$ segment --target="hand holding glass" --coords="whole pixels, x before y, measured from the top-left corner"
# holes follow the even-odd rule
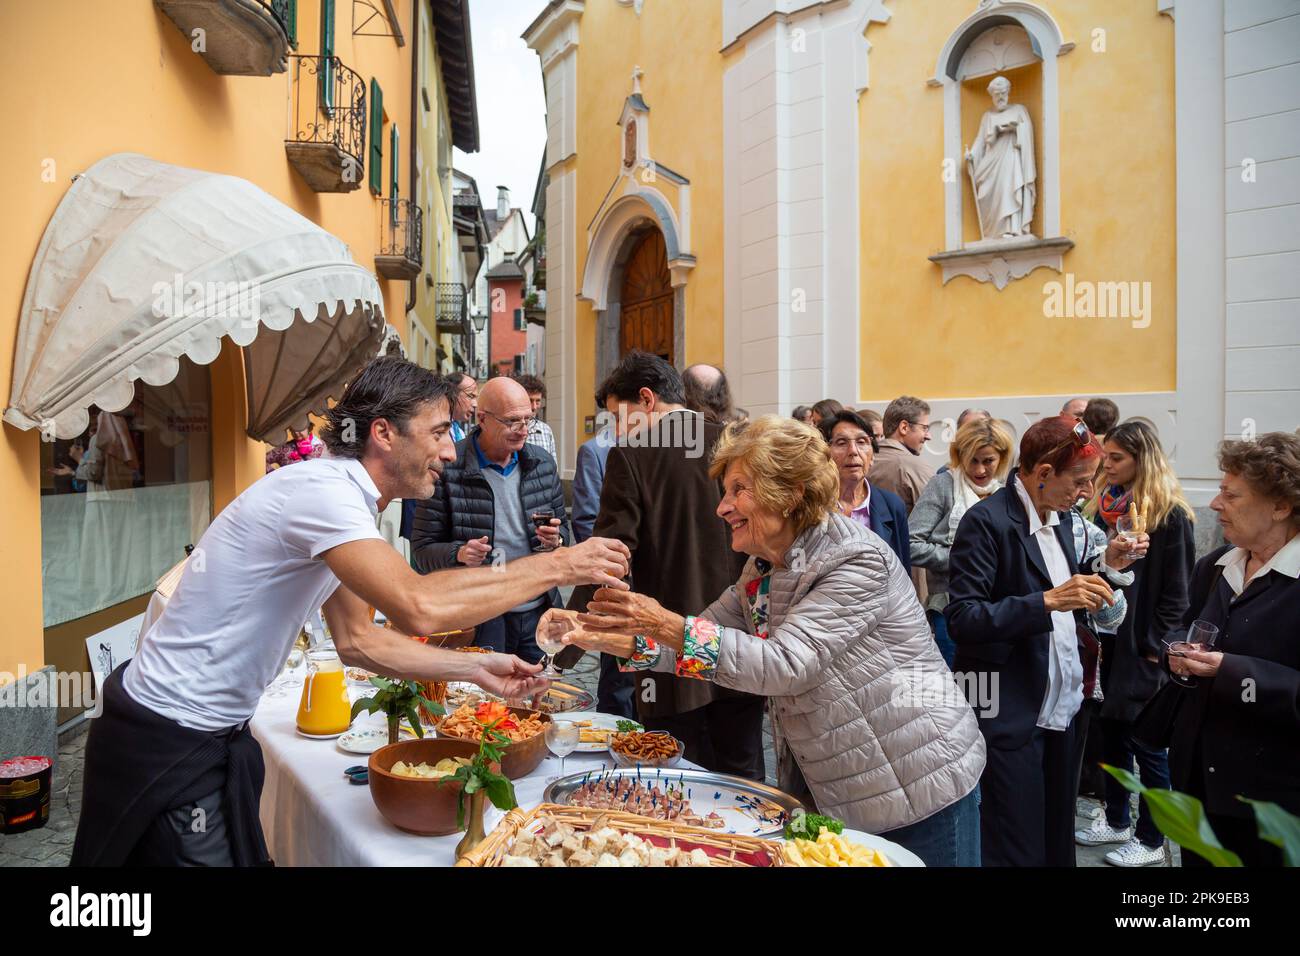
[[[1216,625],[1202,620],[1193,621],[1184,641],[1166,642],[1169,657],[1184,657],[1187,650],[1208,651],[1212,649],[1220,632]],[[1193,675],[1185,675],[1171,672],[1171,676],[1174,681],[1185,687],[1195,687],[1199,682],[1199,678]]]

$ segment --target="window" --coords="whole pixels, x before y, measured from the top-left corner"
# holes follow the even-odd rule
[[[521,353],[514,355],[513,366],[513,374],[523,374],[525,371],[526,354]]]
[[[393,202],[394,209],[399,195],[399,130],[395,123],[391,125],[390,138],[390,198]]]
[[[334,108],[334,92],[335,70],[333,61],[334,53],[334,21],[335,7],[334,0],[322,0],[321,33],[320,53],[321,57],[320,75],[320,97],[323,108],[328,112]]]
[[[89,427],[80,437],[41,444],[41,508],[43,615],[45,628],[72,621],[152,591],[159,576],[185,556],[184,546],[197,542],[211,519],[211,397],[209,368],[181,358],[178,378],[158,388],[137,381],[133,402],[118,413],[91,408]]]
[[[297,49],[297,0],[271,0],[271,10],[283,27],[290,45]]]
[[[523,308],[518,308],[514,310],[514,328],[518,331],[526,331],[527,325],[525,317],[525,313]]]
[[[371,105],[370,110],[370,157],[369,185],[373,195],[382,196],[382,154],[383,98],[382,89],[373,77],[370,84]]]

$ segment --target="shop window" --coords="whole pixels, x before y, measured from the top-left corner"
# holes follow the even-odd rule
[[[212,518],[211,394],[209,368],[182,358],[176,380],[158,388],[137,381],[133,403],[116,413],[91,407],[89,428],[75,439],[42,443],[41,534],[44,627],[69,622],[152,591],[158,578],[185,555],[185,546],[197,542]]]

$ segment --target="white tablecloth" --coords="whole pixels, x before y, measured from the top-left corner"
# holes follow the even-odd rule
[[[271,857],[280,866],[452,866],[462,833],[439,837],[411,835],[395,828],[377,811],[367,786],[354,785],[342,773],[346,768],[367,763],[369,757],[343,752],[334,740],[312,740],[296,734],[295,723],[300,689],[293,688],[282,698],[264,697],[250,727],[262,746],[267,771],[261,804],[261,818]],[[518,805],[527,810],[539,804],[548,778],[559,775],[559,759],[549,755],[532,774],[514,782]],[[565,774],[609,767],[607,755],[574,753],[565,758]],[[489,832],[504,815],[489,804],[485,813],[485,829]],[[358,721],[384,726],[382,716],[364,716]],[[695,766],[683,760],[682,768]]]

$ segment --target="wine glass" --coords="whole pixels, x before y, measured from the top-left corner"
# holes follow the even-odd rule
[[[546,666],[539,676],[551,680],[556,680],[564,675],[554,667],[554,657],[567,646],[562,639],[569,629],[565,621],[552,621],[549,626],[538,628],[535,635],[536,644],[547,656]]]
[[[281,673],[271,685],[267,692],[267,696],[273,698],[282,698],[287,696],[286,689],[302,687],[302,680],[297,674],[298,669],[303,663],[305,659],[305,631],[300,633],[299,637],[291,648]]]
[[[1122,515],[1116,521],[1116,538],[1124,542],[1130,550],[1130,557],[1134,560],[1139,560],[1144,556],[1131,553],[1131,549],[1137,545],[1139,532],[1135,519],[1127,515]]]
[[[1217,640],[1219,629],[1215,624],[1201,620],[1195,620],[1183,641],[1165,642],[1170,656],[1184,657],[1186,651],[1190,649],[1205,651],[1211,650]],[[1195,687],[1199,682],[1199,678],[1193,675],[1180,675],[1171,671],[1171,679],[1185,687]]]
[[[564,776],[564,758],[576,748],[580,739],[580,730],[573,721],[552,719],[546,726],[545,735],[546,742],[551,752],[560,758],[559,778]]]
[[[550,521],[555,517],[554,511],[549,509],[536,509],[530,513],[530,518],[536,529],[540,529],[549,525]],[[553,549],[541,543],[532,549],[535,552],[545,552]]]

